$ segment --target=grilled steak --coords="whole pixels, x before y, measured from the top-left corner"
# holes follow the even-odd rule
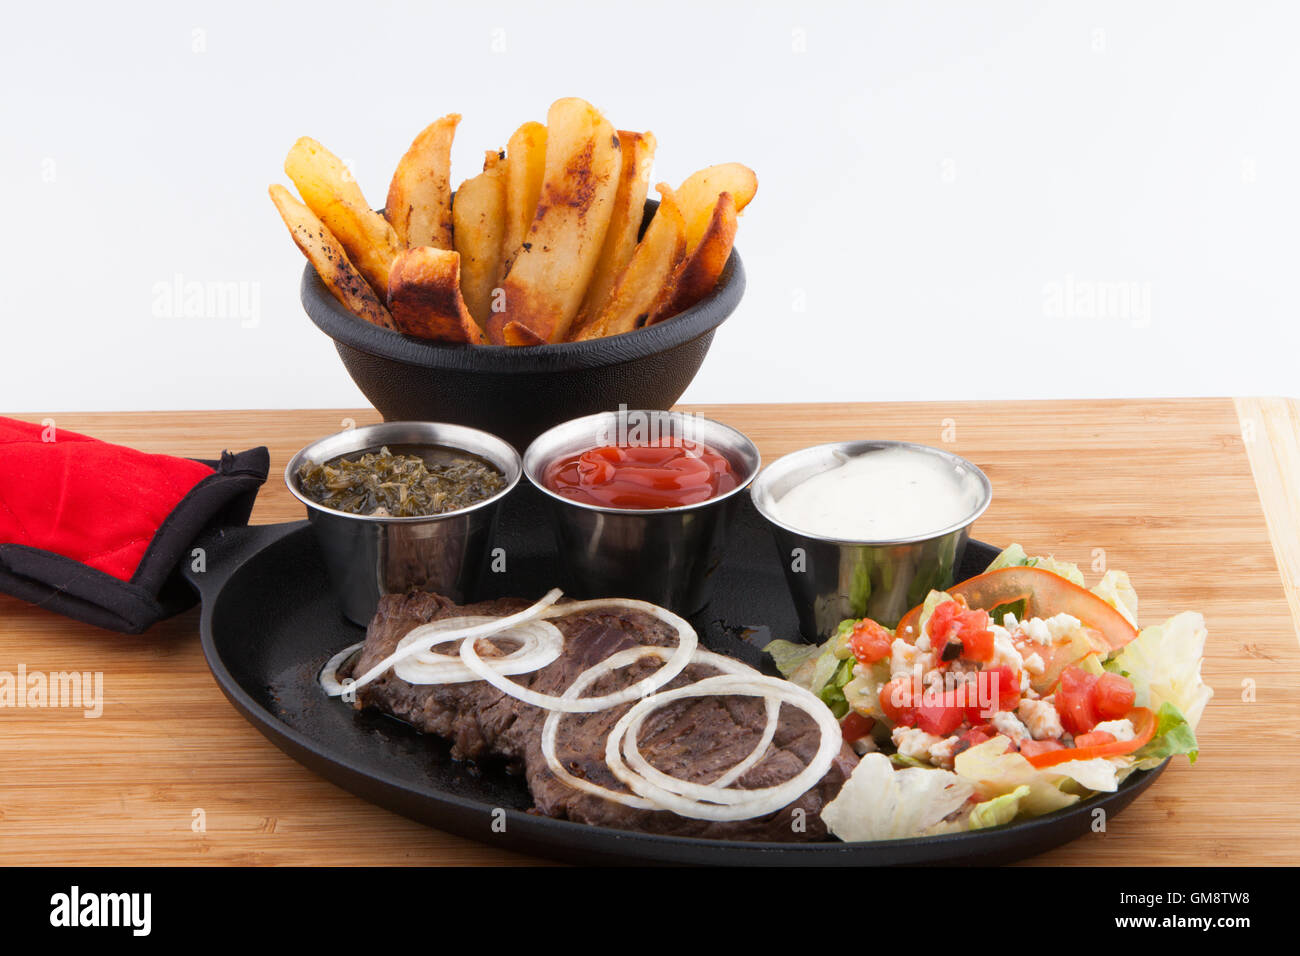
[[[694,820],[666,811],[641,810],[574,789],[552,775],[540,750],[541,731],[548,712],[514,699],[482,681],[445,685],[411,685],[389,672],[358,691],[356,707],[376,709],[451,741],[454,756],[468,760],[498,754],[524,773],[538,812],[552,817],[623,829],[706,838],[784,841],[817,840],[827,836],[819,811],[836,794],[857,760],[846,746],[822,780],[788,807],[764,817],[732,823]],[[649,763],[674,777],[706,784],[752,752],[765,726],[764,703],[756,698],[710,696],[673,702],[650,714],[637,741]],[[676,632],[657,618],[634,610],[612,607],[571,614],[551,621],[565,636],[565,649],[558,659],[539,671],[514,677],[515,682],[541,693],[559,695],[585,670],[620,650],[643,644],[676,646]],[[392,653],[400,639],[415,626],[437,619],[467,615],[504,616],[529,605],[509,598],[460,607],[433,593],[384,596],[351,673],[360,674]],[[627,792],[608,769],[604,757],[606,735],[630,704],[594,713],[563,716],[557,737],[557,757],[570,773],[616,791]],[[783,705],[776,735],[765,756],[735,785],[747,789],[777,785],[801,771],[817,750],[821,735],[813,719],[796,708]],[[662,665],[651,658],[602,677],[587,689],[586,695],[608,694],[644,677]],[[682,686],[717,672],[706,664],[693,664],[666,687]],[[503,652],[486,641],[479,645],[484,657]]]

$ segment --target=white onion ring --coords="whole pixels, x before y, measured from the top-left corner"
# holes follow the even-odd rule
[[[639,701],[623,715],[608,736],[606,743],[606,761],[614,775],[638,796],[684,817],[722,822],[748,819],[776,811],[791,803],[820,780],[829,769],[842,744],[839,726],[829,708],[812,693],[777,677],[723,675],[710,678]],[[708,797],[708,803],[683,796],[632,772],[623,761],[620,749],[629,727],[646,713],[679,699],[713,695],[739,695],[772,698],[804,709],[818,723],[822,738],[817,753],[799,774],[776,786],[751,790],[715,792]],[[684,781],[675,781],[674,788],[690,788]]]
[[[649,801],[631,794],[614,791],[573,775],[560,763],[556,754],[556,740],[562,712],[556,708],[548,712],[542,731],[541,750],[552,773],[567,786],[637,809],[658,810],[658,806]],[[582,672],[563,694],[562,698],[574,698],[600,676],[631,664],[645,656],[657,656],[662,660],[668,659],[668,649],[656,646],[643,645],[620,651]]]
[[[494,671],[477,653],[473,640],[464,640],[460,646],[460,657],[467,667],[483,680],[509,696],[542,709],[574,713],[592,713],[648,695],[674,678],[689,664],[698,644],[698,636],[689,623],[671,611],[646,602],[629,599],[600,599],[574,603],[551,609],[542,616],[549,618],[558,617],[589,609],[615,607],[637,610],[660,619],[677,630],[679,642],[661,668],[639,681],[619,691],[597,697],[577,698],[544,694],[530,690]]]
[[[717,778],[705,784],[688,782],[665,773],[652,765],[641,753],[637,739],[642,725],[654,708],[647,709],[629,725],[623,744],[624,753],[633,770],[653,783],[670,791],[692,799],[724,802],[714,795],[736,792],[751,794],[755,791],[730,791],[730,785],[739,779],[765,756],[778,728],[781,702],[771,697],[765,697],[766,724],[762,735],[750,754]],[[730,675],[762,677],[760,673],[742,662],[709,651],[697,650],[693,663],[704,663]]]
[[[317,679],[328,696],[342,696],[352,684],[345,686],[338,681],[337,676],[338,668],[357,651],[364,646],[364,642],[358,642],[343,649],[328,660]]]
[[[432,653],[432,647],[462,639],[466,625],[474,626],[494,620],[489,616],[468,616],[431,622],[411,630],[396,646],[399,650],[411,643],[420,642],[426,651],[393,665],[394,675],[410,684],[449,684],[471,682],[479,679],[456,655]],[[519,647],[502,656],[487,659],[486,663],[498,674],[519,674],[535,671],[554,661],[563,651],[564,639],[562,633],[548,621],[534,619],[492,634],[492,640],[511,640],[519,642]]]
[[[490,619],[483,623],[471,626],[449,638],[447,629],[431,630],[429,625],[422,625],[414,629],[403,638],[403,643],[417,631],[423,631],[422,637],[398,648],[391,654],[348,685],[350,689],[355,690],[373,681],[402,661],[427,651],[434,645],[456,639],[464,639],[462,647],[471,645],[480,637],[490,637],[531,621],[541,619],[545,613],[563,594],[559,589],[553,589],[539,601],[527,608],[510,615]],[[339,696],[344,692],[335,680],[335,692],[326,691],[331,696]],[[479,659],[482,669],[490,672],[491,668]]]
[[[637,809],[662,810],[660,806],[642,797],[612,790],[573,775],[559,762],[556,750],[558,727],[564,712],[552,708],[548,714],[542,730],[541,750],[551,772],[567,786]],[[566,699],[574,698],[599,678],[645,657],[654,656],[666,661],[670,656],[668,648],[650,645],[643,645],[618,652],[582,672],[561,696]],[[723,787],[737,779],[762,758],[775,733],[779,716],[779,703],[769,702],[766,725],[763,736],[751,754],[709,786]],[[725,672],[740,675],[760,675],[757,671],[740,661],[698,648],[692,656],[692,663],[707,664]]]

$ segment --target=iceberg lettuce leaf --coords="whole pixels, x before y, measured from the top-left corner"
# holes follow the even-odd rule
[[[946,828],[943,820],[964,806],[974,792],[974,788],[955,774],[941,769],[908,768],[895,770],[889,758],[879,753],[869,753],[863,757],[836,797],[822,809],[821,816],[831,833],[849,842],[898,839],[926,835]]]

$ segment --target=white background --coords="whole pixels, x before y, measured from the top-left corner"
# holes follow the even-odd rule
[[[0,317],[0,410],[24,413],[100,409],[356,406],[365,402],[297,300],[302,261],[266,195],[294,138],[311,134],[350,162],[373,205],[381,205],[394,164],[419,128],[446,111],[464,114],[452,162],[456,182],[478,170],[482,154],[561,95],[585,96],[622,128],[653,130],[660,143],[654,178],[675,185],[701,165],[739,159],[758,171],[761,186],[737,237],[750,285],[685,399],[699,401],[936,399],[1295,393],[1300,337],[1300,56],[1300,5],[1281,3],[683,3],[234,4],[28,4],[7,11],[0,39]],[[240,282],[248,298],[244,315],[190,315],[164,292],[177,283],[206,287]],[[1097,310],[1087,297],[1104,289],[1135,294]]]

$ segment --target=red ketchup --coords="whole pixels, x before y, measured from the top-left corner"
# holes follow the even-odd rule
[[[635,510],[659,509],[700,503],[734,489],[738,483],[729,462],[722,455],[702,444],[680,440],[656,443],[601,446],[554,462],[545,470],[544,481],[547,487],[563,497],[588,505]]]

